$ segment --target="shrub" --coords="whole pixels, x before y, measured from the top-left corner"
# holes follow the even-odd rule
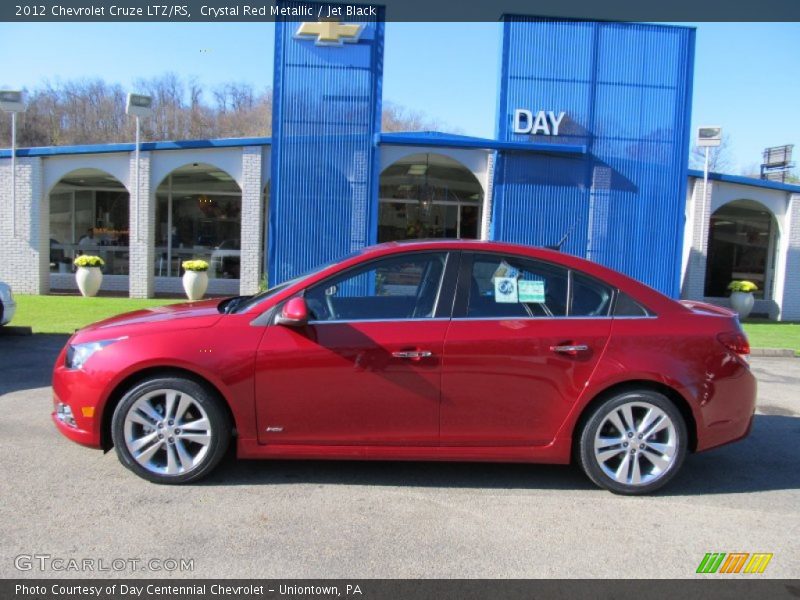
[[[74,259],[73,264],[77,267],[100,267],[104,266],[105,262],[102,258],[98,256],[86,255],[80,255]]]
[[[728,285],[728,289],[734,292],[745,292],[745,293],[757,291],[758,289],[757,285],[750,281],[742,280],[734,280]]]
[[[184,270],[189,271],[203,272],[208,270],[210,264],[206,261],[197,259],[198,260],[188,260],[182,262],[182,266]]]

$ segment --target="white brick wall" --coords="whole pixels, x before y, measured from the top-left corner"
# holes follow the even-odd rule
[[[262,162],[262,148],[257,146],[251,146],[242,148],[242,194],[240,280],[239,293],[243,295],[257,293],[262,269],[264,246],[262,236],[262,224],[264,212],[263,201]]]
[[[42,181],[42,158],[18,158],[16,162],[16,220],[14,232],[12,228],[11,158],[0,160],[0,204],[2,211],[0,221],[0,279],[10,285],[15,293],[32,294],[43,294],[49,292],[49,202],[43,198]]]
[[[709,181],[705,199],[703,195],[704,179],[690,179],[689,184],[691,188],[691,205],[693,209],[693,218],[689,219],[692,228],[684,233],[690,237],[689,255],[681,289],[681,297],[691,299],[702,299],[704,294],[709,227],[711,199],[715,183]]]
[[[786,260],[784,286],[780,319],[790,321],[800,320],[800,194],[792,194],[788,211],[789,219],[788,244]]]
[[[150,165],[151,157],[149,152],[140,152],[139,190],[139,206],[136,205],[136,192],[135,188],[136,174],[135,153],[131,153],[129,162],[130,174],[130,225],[129,229],[130,249],[129,279],[130,283],[130,298],[145,298],[152,297],[154,292],[155,220],[155,190],[151,195],[150,174]]]

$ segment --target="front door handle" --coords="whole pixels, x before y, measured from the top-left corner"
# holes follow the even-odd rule
[[[392,352],[392,356],[396,358],[418,360],[422,358],[427,358],[432,356],[432,352],[423,350],[421,351],[398,351]]]
[[[559,345],[551,346],[550,349],[552,352],[574,356],[581,352],[585,352],[589,350],[589,346],[585,344],[571,344],[569,345]]]

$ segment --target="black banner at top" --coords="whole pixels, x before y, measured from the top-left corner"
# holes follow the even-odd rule
[[[385,0],[387,21],[422,22],[495,22],[504,14],[518,14],[575,19],[664,22],[731,21],[800,21],[800,0],[644,0],[563,0],[556,2],[540,0]],[[96,0],[4,0],[0,5],[0,20],[8,22],[193,22],[245,22],[274,21],[278,18],[301,21],[314,21],[322,19],[358,20],[368,9],[365,4],[356,2],[306,3],[300,0],[289,10],[281,10],[273,0],[168,0]]]

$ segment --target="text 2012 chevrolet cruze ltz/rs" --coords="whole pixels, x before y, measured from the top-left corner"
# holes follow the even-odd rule
[[[490,242],[444,241],[378,245],[258,295],[141,310],[97,323],[74,333],[56,361],[54,373],[54,422],[65,436],[84,445],[109,449],[113,444],[122,463],[141,477],[157,483],[187,483],[204,477],[216,466],[232,442],[241,458],[385,459],[551,463],[578,463],[593,482],[616,493],[635,494],[656,490],[676,474],[688,453],[706,450],[745,437],[751,428],[757,385],[748,365],[749,344],[733,312],[709,305],[675,301],[623,275],[593,263],[554,251]]]

